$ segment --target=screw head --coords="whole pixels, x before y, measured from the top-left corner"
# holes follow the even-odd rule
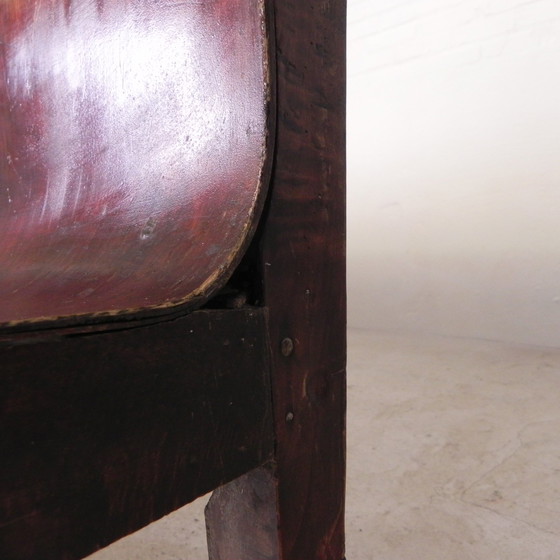
[[[292,422],[294,420],[294,416],[293,412],[288,412],[286,416],[286,422]]]
[[[281,351],[283,356],[288,357],[293,353],[294,348],[294,344],[292,339],[290,338],[284,338],[281,343]]]

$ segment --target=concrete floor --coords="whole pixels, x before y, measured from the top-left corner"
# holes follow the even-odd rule
[[[480,341],[421,336],[403,336],[354,330],[349,333],[348,487],[347,514],[347,560],[559,560],[560,551],[560,350]],[[91,556],[89,560],[202,560],[206,558],[203,510],[207,496],[139,532]]]

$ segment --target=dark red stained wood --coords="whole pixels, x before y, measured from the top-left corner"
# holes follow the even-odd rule
[[[136,528],[205,491],[269,461],[274,444],[273,479],[243,478],[228,488],[234,491],[225,501],[235,508],[249,506],[248,517],[262,511],[268,515],[262,550],[274,557],[274,509],[278,526],[278,557],[284,560],[341,560],[344,553],[343,511],[344,505],[345,323],[344,270],[344,78],[345,0],[271,0],[277,25],[278,95],[278,129],[271,198],[259,236],[260,257],[248,267],[262,266],[265,310],[201,311],[163,323],[134,328],[135,313],[127,323],[105,324],[87,334],[71,329],[4,335],[13,342],[0,351],[2,386],[0,393],[0,448],[6,460],[0,462],[0,559],[74,559]],[[245,551],[253,538],[238,517],[239,525],[213,529],[217,545],[234,545]],[[273,386],[274,440],[270,422],[269,372]],[[258,487],[264,491],[262,504],[253,503]],[[219,3],[225,14],[238,3]],[[25,12],[25,2],[8,4]],[[118,332],[99,332],[108,328],[126,329]],[[173,2],[164,6],[179,7],[184,4]],[[270,336],[272,351],[265,345]]]
[[[180,319],[152,326],[111,333],[65,337],[62,332],[48,334],[48,339],[30,344],[20,336],[0,346],[0,547],[1,560],[59,560],[80,558],[141,527],[225,482],[261,465],[270,458],[273,445],[265,310],[249,309],[221,311],[197,311]]]
[[[143,0],[3,0],[0,4],[0,288],[0,323],[69,315],[127,311],[201,301],[223,280],[239,257],[256,222],[263,197],[267,150],[268,62],[262,0],[147,1]]]
[[[263,233],[264,296],[270,315],[270,334],[272,346],[272,375],[277,447],[276,454],[279,500],[279,522],[282,560],[341,560],[344,555],[345,420],[345,164],[345,0],[279,0],[274,3],[277,47],[277,95],[278,115],[274,173],[271,185],[271,199]],[[287,337],[293,341],[293,353],[288,342],[281,344]]]

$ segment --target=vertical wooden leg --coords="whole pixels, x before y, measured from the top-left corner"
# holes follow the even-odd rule
[[[282,560],[342,560],[344,552],[346,307],[345,294],[345,93],[344,83],[346,11],[346,0],[273,0],[276,33],[277,107],[275,162],[270,187],[270,197],[261,246],[264,272],[263,301],[269,312],[269,335],[272,350],[271,373],[275,428],[275,462],[277,466],[279,535]]]
[[[263,304],[268,308],[271,349],[271,381],[274,415],[275,471],[254,471],[219,491],[208,510],[210,560],[342,560],[344,556],[346,303],[345,298],[345,86],[345,54],[346,0],[269,0],[276,27],[276,97],[277,109],[275,156],[270,186],[270,197],[259,246],[263,273]]]
[[[277,520],[277,488],[271,467],[262,467],[247,474],[216,490],[212,495],[205,512],[209,560],[280,560]]]

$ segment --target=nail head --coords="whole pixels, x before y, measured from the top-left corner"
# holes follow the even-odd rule
[[[288,357],[293,353],[294,348],[294,344],[292,339],[290,338],[284,338],[281,343],[281,351],[283,355],[283,356]]]

